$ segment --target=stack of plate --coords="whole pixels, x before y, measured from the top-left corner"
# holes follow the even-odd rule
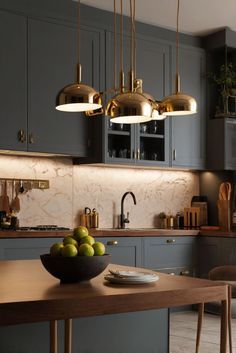
[[[126,271],[121,271],[109,270],[110,273],[106,275],[105,276],[104,278],[108,281],[112,283],[127,284],[138,284],[155,282],[155,281],[159,280],[159,276],[154,273],[150,272],[146,272]]]

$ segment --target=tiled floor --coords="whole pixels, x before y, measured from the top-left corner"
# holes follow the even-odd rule
[[[170,335],[170,353],[194,353],[195,351],[196,334],[197,320],[197,312],[180,312],[171,314]],[[201,338],[200,349],[199,353],[215,353],[219,352],[220,332],[220,321],[219,316],[211,315],[205,313],[203,322],[202,333]],[[233,352],[236,353],[236,319],[232,319]]]

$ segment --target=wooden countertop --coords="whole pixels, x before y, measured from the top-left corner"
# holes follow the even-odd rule
[[[95,237],[110,237],[108,236],[117,237],[124,237],[147,236],[159,237],[165,236],[184,236],[182,235],[194,236],[198,235],[199,231],[197,230],[183,230],[175,229],[177,230],[161,229],[150,229],[144,228],[146,229],[90,229],[90,234]],[[3,238],[49,238],[53,237],[58,238],[62,238],[73,232],[72,230],[70,231],[24,231],[0,230],[0,239]]]
[[[222,304],[226,305],[228,286],[223,283],[200,279],[181,276],[175,276],[159,273],[159,281],[147,284],[124,285],[118,284],[110,284],[104,280],[104,274],[108,272],[107,268],[102,274],[91,280],[79,283],[69,284],[62,284],[55,278],[50,275],[43,267],[40,260],[20,260],[18,261],[0,261],[0,271],[1,275],[0,288],[0,325],[27,323],[81,317],[138,311],[171,307],[211,301],[216,300],[223,300]],[[135,268],[110,264],[109,267],[113,269],[139,270]]]
[[[102,229],[99,228],[95,229],[90,229],[90,234],[95,237],[146,237],[144,236],[153,237],[166,237],[191,236],[195,236],[200,235],[200,236],[223,237],[229,237],[231,238],[236,237],[236,231],[227,232],[215,230],[198,230],[162,229],[147,228],[143,229],[140,228],[136,229]],[[0,239],[15,238],[62,238],[73,232],[72,230],[64,231],[22,231],[4,230],[0,230]]]

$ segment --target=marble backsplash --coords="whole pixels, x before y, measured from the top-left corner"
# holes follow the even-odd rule
[[[128,195],[125,201],[125,211],[130,213],[130,228],[149,228],[157,226],[157,216],[161,211],[174,214],[185,207],[189,206],[193,195],[199,195],[199,177],[198,173],[186,171],[156,170],[93,166],[73,166],[71,160],[67,158],[49,158],[14,156],[1,156],[0,157],[0,178],[46,179],[50,180],[50,190],[32,190],[20,195],[21,210],[18,214],[21,226],[44,224],[55,224],[59,226],[73,227],[79,224],[79,215],[83,212],[85,207],[96,208],[100,216],[99,228],[106,228],[117,227],[120,210],[121,197],[127,191],[131,191],[136,195],[137,205],[133,204],[132,198]],[[9,184],[9,195],[11,199],[11,188]]]

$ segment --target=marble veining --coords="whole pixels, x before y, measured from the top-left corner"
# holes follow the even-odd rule
[[[185,207],[189,206],[192,196],[199,194],[199,177],[198,173],[186,171],[156,170],[92,166],[73,166],[70,158],[53,158],[10,156],[0,155],[0,177],[15,178],[48,179],[50,183],[50,190],[32,190],[24,194],[20,195],[21,209],[18,215],[21,226],[44,224],[56,224],[60,226],[74,227],[79,224],[79,215],[83,212],[85,207],[96,208],[100,215],[100,228],[107,228],[118,227],[118,217],[120,213],[120,204],[122,195],[127,191],[133,191],[137,200],[137,206],[133,204],[132,198],[128,196],[125,202],[125,211],[130,213],[130,228],[151,228],[157,226],[157,215],[162,211],[174,214]],[[9,184],[9,193],[11,192]]]

